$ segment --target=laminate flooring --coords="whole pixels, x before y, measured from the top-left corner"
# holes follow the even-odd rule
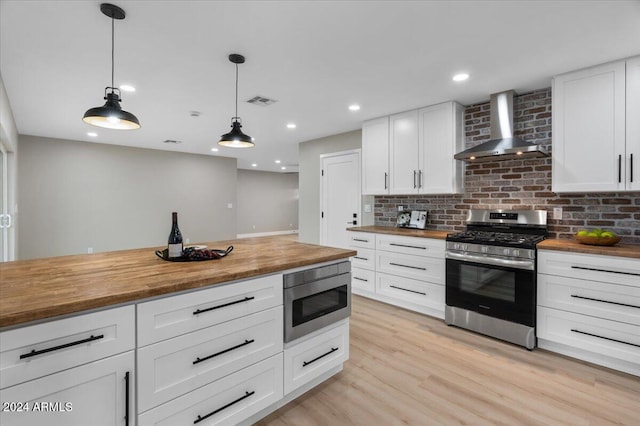
[[[538,349],[532,351],[494,339],[444,324],[441,320],[354,295],[350,325],[350,359],[345,363],[343,371],[260,421],[258,426],[365,425],[451,425],[456,424],[479,425],[606,425],[611,424],[640,425],[640,378]]]

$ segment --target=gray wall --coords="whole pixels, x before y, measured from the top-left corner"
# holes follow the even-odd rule
[[[325,154],[361,148],[361,130],[344,133],[301,143],[299,147],[299,194],[300,198],[299,207],[299,240],[307,243],[318,244],[320,239],[320,184],[321,180],[320,169],[320,155]]]
[[[237,224],[238,234],[246,234],[283,231],[293,231],[298,229],[298,173],[284,173],[257,171],[239,169],[237,185]]]
[[[18,142],[20,153],[18,160],[19,243],[18,259],[85,253],[90,246],[95,252],[166,245],[171,225],[171,211],[177,211],[183,237],[193,243],[236,238],[236,198],[237,164],[236,159],[135,148],[21,135]]]

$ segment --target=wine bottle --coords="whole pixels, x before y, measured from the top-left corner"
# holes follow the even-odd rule
[[[168,240],[168,257],[171,258],[181,257],[183,249],[183,239],[180,231],[178,225],[177,216],[177,212],[172,212],[172,226],[170,234]]]

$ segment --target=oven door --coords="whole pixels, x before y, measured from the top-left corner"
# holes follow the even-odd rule
[[[458,307],[485,315],[529,326],[535,328],[536,282],[535,270],[520,269],[516,267],[493,264],[478,263],[471,261],[446,258],[446,302],[448,306]]]
[[[351,308],[351,273],[345,273],[336,276],[307,283],[284,289],[284,341],[288,342],[350,316]]]

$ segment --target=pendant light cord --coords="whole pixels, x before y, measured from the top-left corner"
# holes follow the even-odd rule
[[[236,94],[235,113],[235,117],[237,120],[238,116],[238,112],[237,114],[238,106],[238,64],[236,63]]]
[[[114,90],[114,39],[114,25],[115,19],[112,11],[112,41],[112,48],[111,57],[112,65],[111,69],[112,79],[112,84],[111,89],[112,87],[112,94]]]

